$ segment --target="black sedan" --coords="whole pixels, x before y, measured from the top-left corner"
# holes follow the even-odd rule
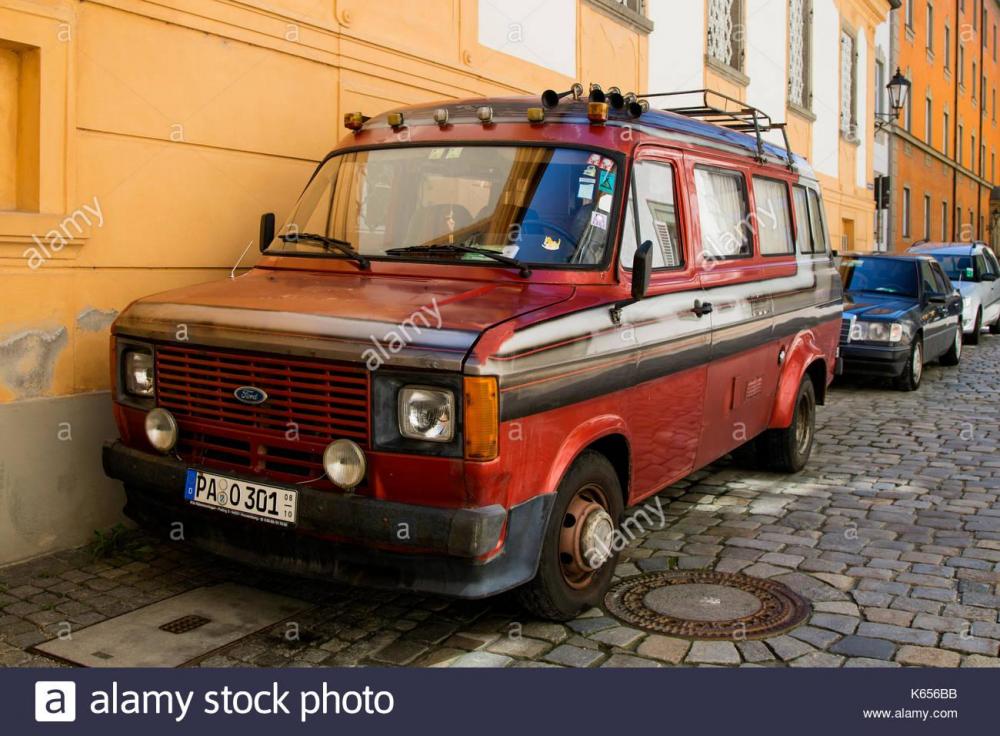
[[[938,359],[944,365],[958,365],[962,352],[962,299],[939,264],[929,256],[874,254],[851,254],[840,257],[839,268],[845,289],[840,351],[845,373],[892,377],[897,388],[909,391],[917,389],[921,381],[924,364]]]

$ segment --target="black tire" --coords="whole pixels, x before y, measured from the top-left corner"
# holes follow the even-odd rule
[[[610,462],[600,453],[588,449],[577,458],[561,481],[545,532],[538,570],[534,579],[520,588],[517,593],[520,603],[533,614],[543,618],[558,621],[570,620],[586,609],[600,604],[610,585],[619,553],[615,550],[592,574],[583,587],[573,587],[564,575],[565,566],[560,547],[560,538],[572,516],[567,513],[571,503],[581,492],[595,487],[601,490],[607,503],[607,510],[613,521],[614,530],[618,530],[623,510],[623,495],[618,476]]]
[[[815,388],[810,375],[804,375],[796,396],[795,407],[789,428],[767,430],[756,439],[758,462],[765,468],[776,472],[795,473],[800,471],[805,467],[810,457],[815,435],[815,426],[816,404]]]
[[[741,468],[754,470],[760,468],[760,457],[757,444],[757,437],[736,448],[730,453],[734,464]]]
[[[923,372],[923,362],[924,356],[921,338],[918,337],[914,339],[909,357],[900,376],[895,379],[894,383],[897,389],[904,391],[914,391],[918,389],[922,380]]]
[[[994,323],[990,325],[989,329],[990,335],[1000,335],[1000,315],[998,315],[997,319]]]
[[[983,317],[982,310],[977,311],[977,312],[973,331],[965,337],[965,343],[972,345],[977,345],[980,343],[980,339],[982,327],[982,321]]]
[[[961,361],[964,338],[962,325],[960,323],[956,329],[956,335],[949,350],[940,358],[940,363],[945,366],[957,366]]]

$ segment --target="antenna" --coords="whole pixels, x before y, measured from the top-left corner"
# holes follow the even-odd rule
[[[235,279],[235,273],[243,259],[246,254],[254,243],[253,238],[248,244],[241,254],[239,258],[231,271],[230,275],[230,279]]]

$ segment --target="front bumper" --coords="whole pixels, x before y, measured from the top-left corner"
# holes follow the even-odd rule
[[[910,353],[910,345],[867,345],[847,343],[840,345],[840,353],[843,360],[844,373],[850,375],[864,375],[896,377],[902,374],[908,361]]]
[[[187,464],[174,458],[142,452],[115,441],[104,444],[103,461],[106,475],[124,482],[127,500],[125,514],[145,527],[166,533],[183,523],[184,540],[215,554],[269,569],[365,586],[413,590],[465,598],[481,598],[513,588],[535,577],[543,536],[554,497],[550,494],[536,497],[508,510],[498,505],[476,508],[444,509],[393,502],[298,487],[298,522],[294,528],[279,528],[193,506],[184,501],[183,492]],[[506,528],[502,551],[485,562],[479,559],[496,548]],[[385,551],[385,547],[413,547],[413,552]],[[399,529],[408,532],[400,539]],[[331,541],[330,537],[352,541]]]

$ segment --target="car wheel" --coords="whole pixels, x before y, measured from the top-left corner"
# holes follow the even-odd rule
[[[610,586],[619,550],[615,549],[615,536],[623,510],[623,494],[617,474],[609,461],[596,451],[585,451],[572,465],[560,484],[546,529],[536,578],[519,589],[518,596],[523,606],[540,617],[558,621],[570,620],[583,611],[600,603]]]
[[[980,341],[980,337],[982,326],[982,321],[983,317],[982,310],[977,311],[973,332],[966,336],[966,342],[971,345],[978,345]]]
[[[790,426],[786,428],[768,430],[757,439],[758,461],[768,469],[777,472],[795,473],[801,471],[806,465],[811,454],[815,433],[816,398],[814,385],[810,376],[804,375],[795,400],[795,408]]]
[[[956,329],[955,337],[950,348],[940,359],[941,364],[945,366],[957,366],[961,360],[963,348],[963,332],[961,324]]]
[[[901,375],[895,381],[897,388],[904,391],[913,391],[919,388],[923,373],[923,357],[922,342],[919,338],[914,340],[911,350],[910,355]]]
[[[994,323],[990,325],[989,330],[991,335],[1000,335],[1000,315],[998,315],[997,319]]]

